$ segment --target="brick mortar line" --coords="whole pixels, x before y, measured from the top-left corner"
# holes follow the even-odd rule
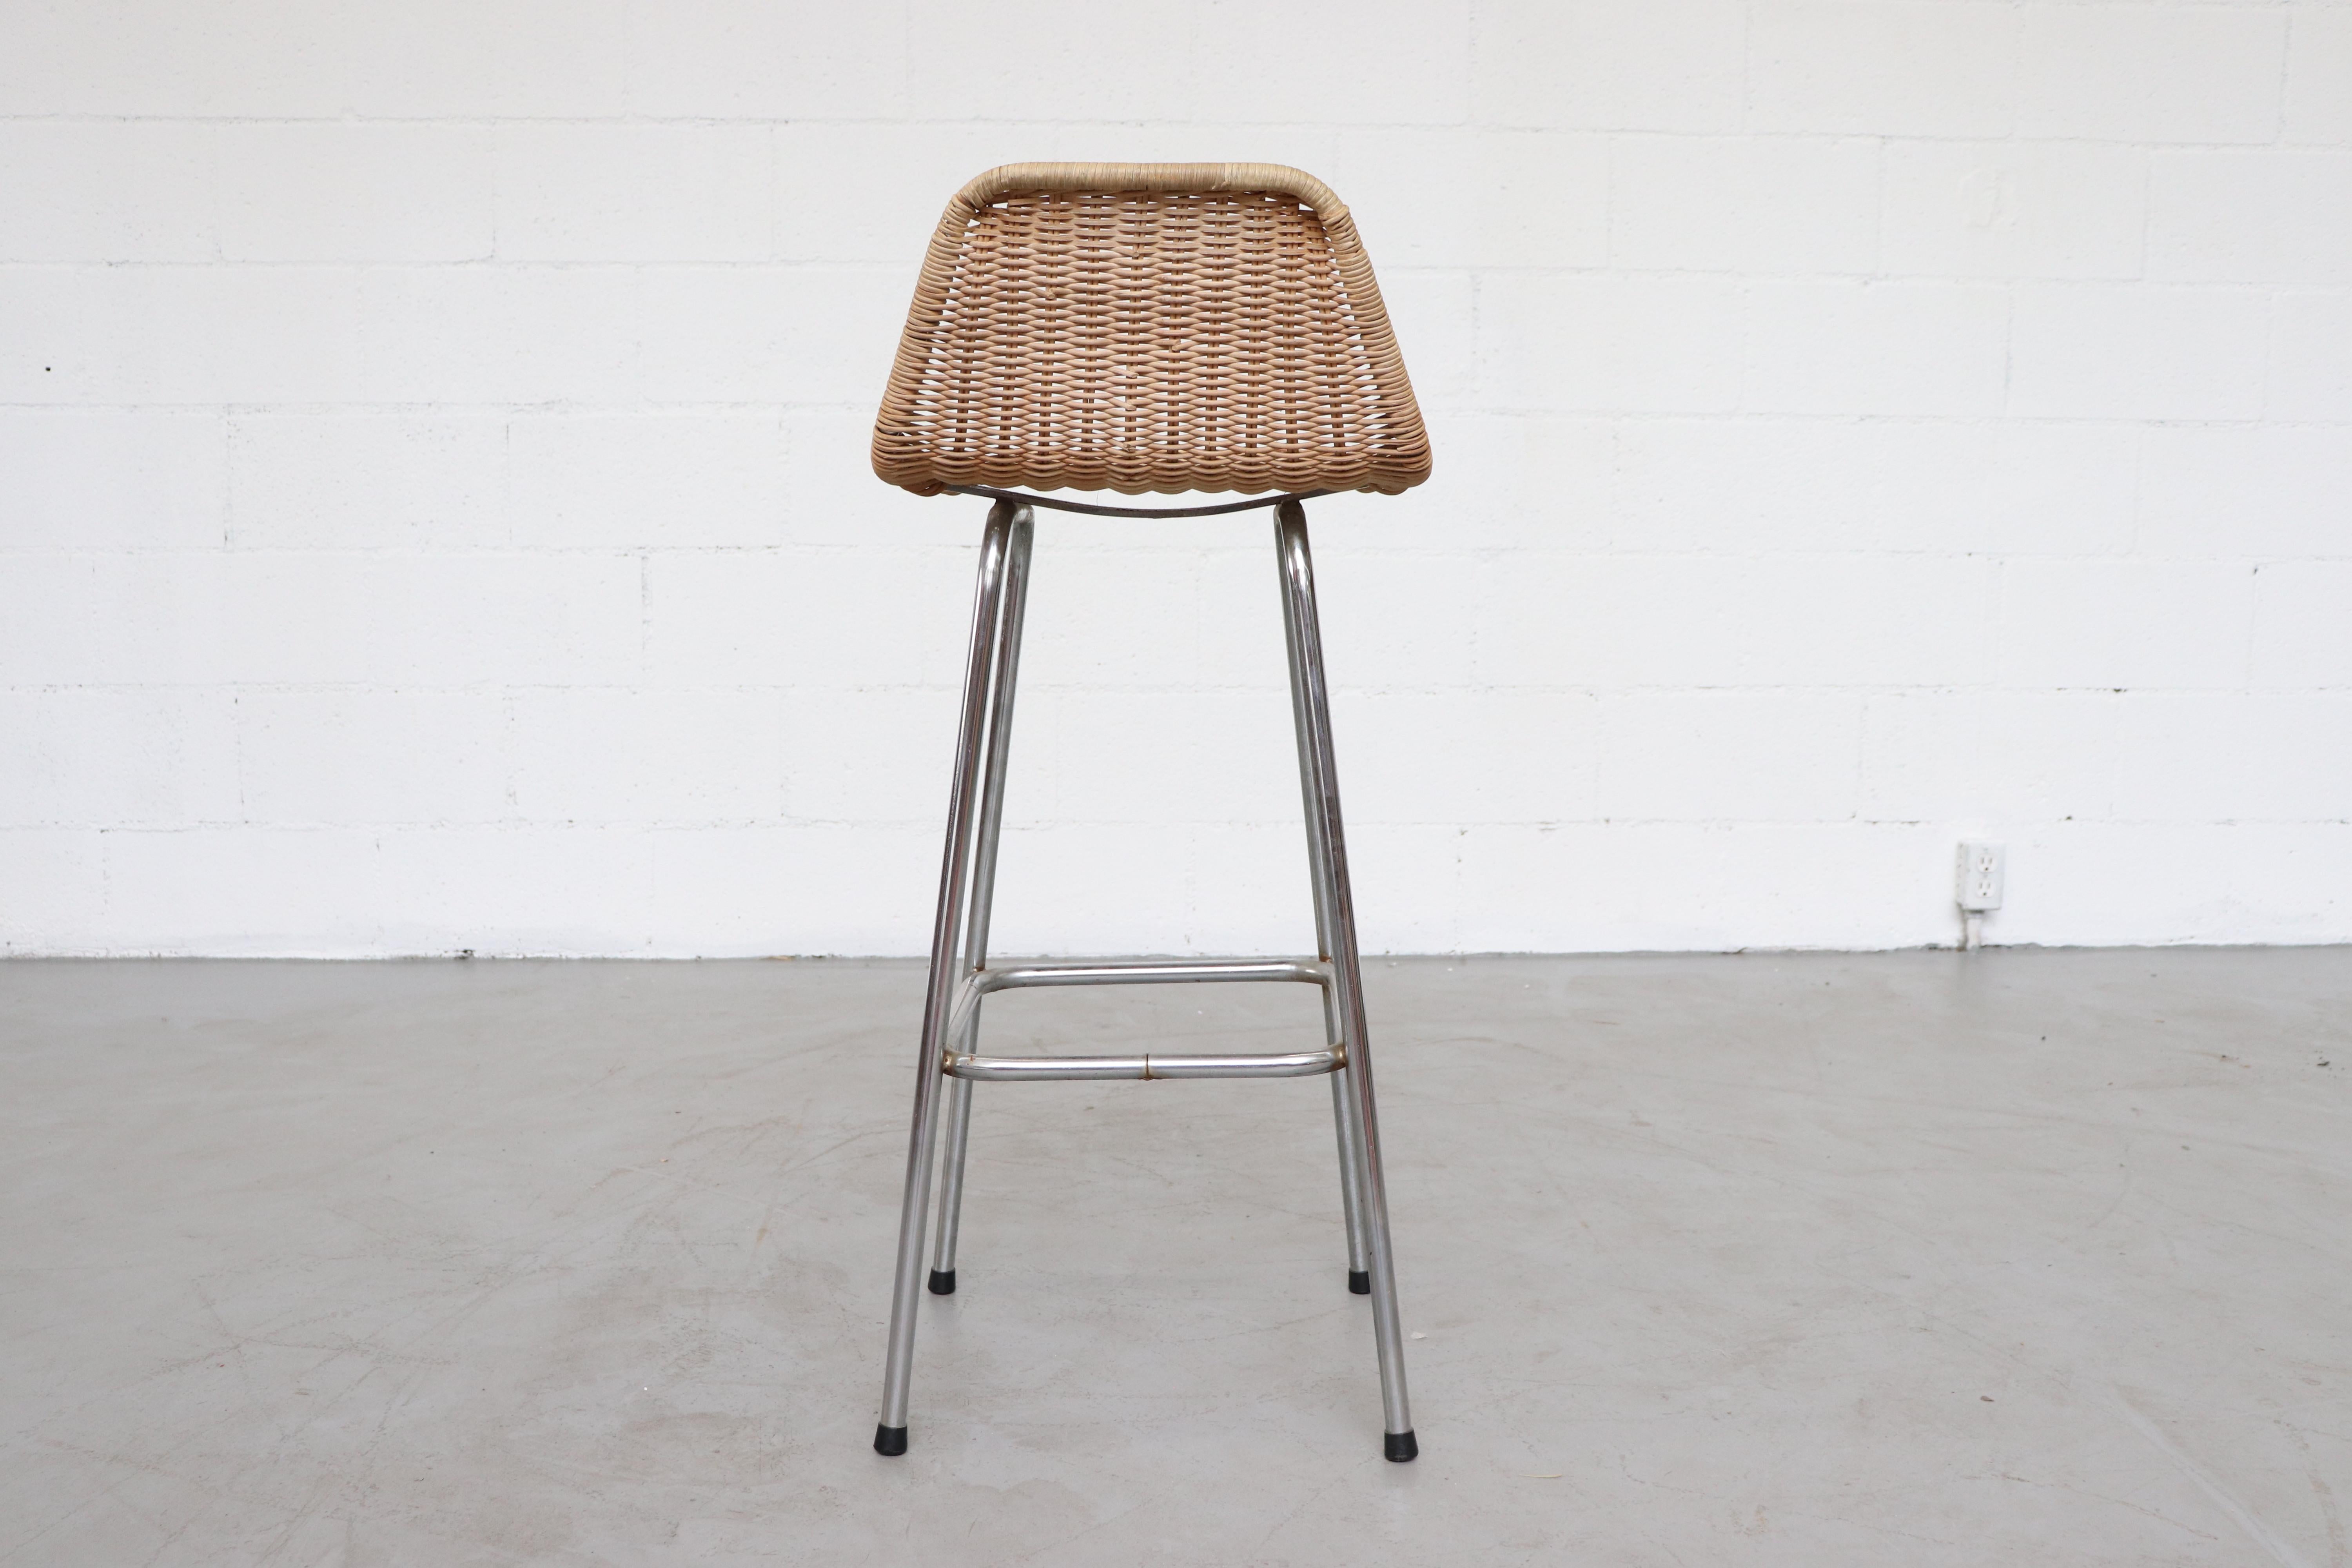
[[[242,128],[512,130],[531,128],[765,130],[969,132],[1001,133],[1159,131],[1226,134],[1320,135],[1375,132],[1510,137],[1621,138],[1678,142],[1872,142],[1923,145],[2077,146],[2189,152],[2342,151],[2352,143],[2336,140],[2288,141],[2282,127],[2261,138],[2182,139],[1989,129],[1962,132],[1757,126],[1696,128],[1631,124],[1568,124],[1505,119],[1252,121],[1228,118],[1116,118],[730,115],[666,115],[618,110],[603,114],[363,113],[308,114],[59,111],[0,115],[0,124]],[[2288,0],[2267,5],[2165,5],[2158,10],[2204,10],[2217,15],[2293,14]],[[2085,5],[2080,10],[2139,8]],[[1987,8],[2014,0],[1979,0]]]
[[[703,401],[638,400],[627,402],[548,400],[478,402],[394,400],[250,402],[166,400],[34,402],[0,399],[0,413],[89,416],[132,415],[175,415],[230,421],[320,419],[565,420],[626,416],[648,421],[729,416],[785,419],[816,414],[872,418],[873,402],[720,399]],[[1920,427],[1987,429],[2108,427],[2117,430],[2344,430],[2352,427],[2352,418],[2195,416],[2061,415],[1985,413],[1955,414],[1581,408],[1496,405],[1450,407],[1432,400],[1424,410],[1433,423],[1496,424],[1526,421],[1737,426],[1806,424],[1839,427]],[[1349,494],[1328,499],[1399,500]]]

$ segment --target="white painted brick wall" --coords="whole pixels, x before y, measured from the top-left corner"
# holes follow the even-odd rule
[[[922,247],[945,196],[980,168],[1017,158],[1277,159],[1324,174],[1357,210],[1432,422],[1439,468],[1423,490],[1314,506],[1361,913],[1370,946],[1388,951],[1898,945],[1951,940],[1950,852],[1964,835],[2011,845],[2005,942],[2352,941],[2352,5],[2046,0],[1374,0],[1342,27],[1305,0],[1226,12],[1185,4],[783,6],[728,0],[446,0],[384,7],[30,1],[0,13],[0,951],[21,952],[913,952],[927,932],[979,505],[887,490],[865,468],[865,436]],[[1014,951],[1292,949],[1307,926],[1269,542],[1262,518],[1153,527],[1044,517],[998,931]]]

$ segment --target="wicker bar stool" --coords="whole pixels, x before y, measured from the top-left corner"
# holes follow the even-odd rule
[[[984,529],[921,1037],[877,1450],[905,1453],[911,1364],[943,1083],[947,1144],[929,1291],[951,1294],[971,1092],[974,1082],[1331,1076],[1351,1290],[1370,1296],[1389,1460],[1414,1458],[1365,1014],[1303,500],[1347,489],[1400,493],[1431,471],[1426,434],[1370,268],[1347,209],[1318,180],[1276,164],[1026,164],[990,170],[951,199],[930,244],[876,426],[872,464],[880,479],[923,495],[950,492],[992,499]],[[1111,517],[1194,517],[1272,507],[1318,943],[1315,959],[989,966],[989,929],[1035,507]],[[1321,988],[1326,1028],[1321,1048],[1282,1054],[1000,1058],[979,1054],[982,999],[995,992],[1034,986],[1258,981],[1309,983]],[[1156,493],[1236,491],[1254,499],[1183,508],[1108,507],[1021,492],[1019,488]]]

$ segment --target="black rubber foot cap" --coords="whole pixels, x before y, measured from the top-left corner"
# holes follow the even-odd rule
[[[887,1457],[904,1456],[908,1447],[908,1427],[878,1426],[873,1445],[877,1452]],[[1396,1439],[1392,1437],[1390,1440],[1392,1446]],[[1392,1447],[1391,1457],[1395,1457]]]
[[[1384,1452],[1387,1459],[1393,1462],[1409,1462],[1417,1458],[1418,1449],[1417,1441],[1413,1431],[1384,1434]],[[899,1442],[903,1450],[904,1441],[903,1429],[900,1429]]]
[[[1368,1271],[1351,1270],[1349,1275],[1348,1286],[1350,1292],[1359,1295],[1369,1295],[1370,1291],[1370,1282]]]
[[[956,1293],[956,1271],[952,1269],[943,1271],[934,1269],[929,1272],[928,1288],[930,1293],[942,1296]]]

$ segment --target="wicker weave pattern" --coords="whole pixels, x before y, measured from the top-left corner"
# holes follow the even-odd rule
[[[928,253],[874,435],[873,467],[885,480],[927,495],[951,485],[1157,492],[1365,489],[1393,493],[1423,480],[1431,470],[1427,436],[1370,268],[1346,208],[1322,184],[1294,169],[1261,164],[1015,164],[983,174],[950,201]]]

